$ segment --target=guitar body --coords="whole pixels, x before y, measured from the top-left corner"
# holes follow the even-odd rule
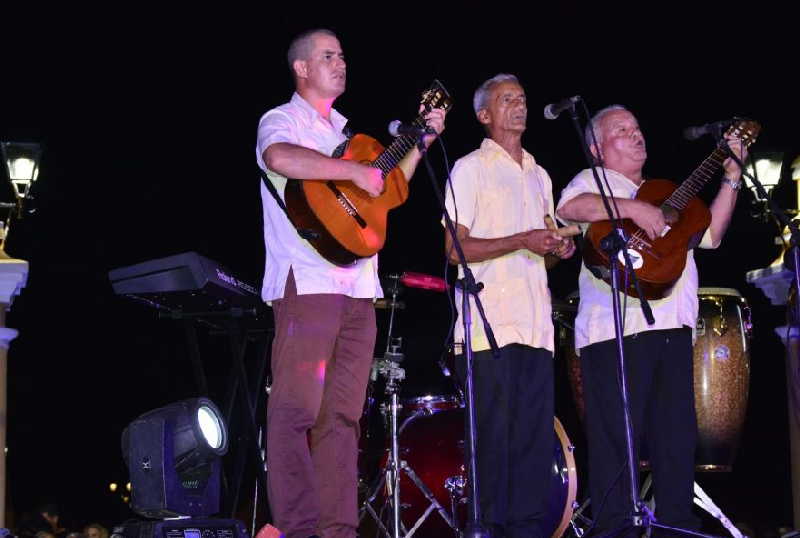
[[[663,236],[652,240],[630,219],[621,220],[628,242],[628,247],[643,294],[648,299],[659,299],[667,296],[684,269],[688,250],[697,245],[711,222],[711,215],[709,210],[699,198],[693,196],[682,210],[677,211],[677,221],[669,225],[671,229]],[[610,283],[608,257],[600,247],[600,241],[613,230],[612,223],[607,220],[592,223],[586,233],[585,263],[590,269],[597,268],[603,275],[603,280]],[[636,199],[664,208],[663,204],[679,186],[667,180],[646,180],[636,194]],[[631,282],[625,292],[632,297],[638,296]],[[667,211],[673,210],[668,206]]]
[[[395,167],[384,177],[385,189],[381,195],[374,198],[350,181],[312,180],[288,180],[285,192],[285,201],[289,218],[296,228],[312,231],[317,236],[308,240],[323,257],[335,264],[343,266],[351,264],[360,258],[372,256],[382,248],[386,240],[387,216],[389,211],[405,202],[408,196],[408,183],[402,171]],[[374,138],[358,133],[350,139],[341,158],[371,165],[384,151],[384,147]]]

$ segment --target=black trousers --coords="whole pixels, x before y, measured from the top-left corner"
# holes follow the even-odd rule
[[[693,386],[693,361],[691,329],[678,329],[646,331],[623,339],[637,462],[642,443],[651,464],[656,505],[656,517],[659,523],[693,529],[699,528],[699,520],[692,514],[695,451],[697,431]],[[624,423],[620,387],[617,372],[616,341],[608,340],[581,348],[580,360],[583,378],[589,457],[589,481],[592,509],[599,532],[612,530],[623,524],[631,512],[631,499],[626,460]]]
[[[477,445],[479,493],[483,522],[490,530],[492,537],[503,536],[511,538],[545,537],[540,525],[545,521],[550,471],[554,448],[553,357],[550,351],[512,343],[501,348],[501,357],[495,360],[489,351],[476,352],[473,356],[475,402],[478,439]],[[461,383],[465,383],[466,365],[462,355],[456,359],[456,371]]]

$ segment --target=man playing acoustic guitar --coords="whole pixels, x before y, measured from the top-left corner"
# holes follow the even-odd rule
[[[382,296],[377,270],[377,255],[361,258],[346,266],[335,265],[321,256],[297,231],[265,182],[260,188],[263,203],[266,264],[262,292],[263,301],[272,303],[275,321],[272,363],[273,384],[268,404],[267,453],[269,498],[276,526],[289,538],[305,538],[316,535],[328,537],[355,537],[357,524],[357,444],[360,418],[373,354],[376,329],[372,299]],[[267,112],[259,121],[257,159],[282,203],[287,178],[302,180],[349,180],[375,198],[384,190],[381,169],[329,156],[347,138],[342,131],[347,120],[331,106],[345,90],[346,66],[340,42],[332,31],[321,29],[304,32],[293,40],[288,50],[288,61],[297,89],[289,102]],[[397,166],[410,179],[421,156],[414,147]],[[444,111],[435,109],[426,114],[427,126],[440,134],[444,128]],[[428,135],[424,140],[429,145],[436,135]]]
[[[650,301],[656,324],[649,326],[643,316],[638,299],[628,297],[624,315],[625,352],[632,418],[637,439],[645,439],[653,474],[658,522],[663,524],[693,529],[699,528],[699,521],[692,513],[694,456],[697,432],[693,388],[692,328],[696,325],[698,310],[698,275],[691,247],[686,254],[683,271],[665,298]],[[623,467],[625,463],[625,434],[619,385],[617,377],[617,358],[610,285],[594,276],[584,264],[579,275],[580,304],[575,324],[575,348],[579,350],[583,380],[589,453],[589,483],[596,526],[601,531],[610,531],[623,525],[631,514],[629,486]],[[647,155],[644,137],[633,114],[618,104],[598,111],[587,128],[586,139],[595,158],[603,166],[621,218],[631,219],[642,230],[644,239],[652,242],[670,230],[660,207],[633,198],[645,182],[642,171]],[[580,172],[562,192],[556,213],[563,221],[586,224],[608,219],[591,172],[587,169]],[[724,176],[719,191],[710,207],[711,221],[698,246],[713,249],[720,244],[730,221],[740,187],[741,171],[733,159],[721,157]],[[727,143],[740,159],[744,159],[746,149],[727,135]],[[595,133],[597,145],[590,136],[592,127]]]

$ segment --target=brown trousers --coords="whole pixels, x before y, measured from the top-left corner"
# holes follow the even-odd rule
[[[284,298],[273,302],[275,333],[272,352],[273,383],[267,407],[267,457],[269,498],[275,525],[289,538],[305,538],[316,533],[326,538],[355,537],[358,522],[357,495],[357,457],[360,419],[373,355],[376,332],[375,314],[371,299],[356,299],[336,294],[297,295],[293,276],[290,271]]]

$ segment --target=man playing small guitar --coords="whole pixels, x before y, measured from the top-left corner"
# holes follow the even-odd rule
[[[698,275],[691,249],[685,253],[679,278],[665,298],[651,301],[656,324],[647,326],[637,299],[628,298],[624,316],[625,352],[630,391],[631,414],[637,438],[646,442],[654,479],[657,519],[663,524],[693,529],[700,527],[691,510],[696,429],[693,383],[692,331],[698,316]],[[607,494],[602,510],[594,515],[599,531],[610,531],[624,524],[630,515],[629,486],[621,470],[625,460],[625,433],[617,373],[617,359],[610,287],[583,265],[579,278],[580,300],[575,326],[575,348],[579,350],[584,384],[587,436],[589,443],[589,483],[593,509],[597,511]],[[642,171],[647,155],[644,137],[633,114],[621,106],[616,105],[598,111],[587,128],[587,141],[594,156],[603,167],[621,218],[630,219],[641,229],[642,240],[652,242],[669,231],[662,208],[634,197],[645,182]],[[590,170],[582,170],[562,192],[556,213],[562,220],[583,225],[608,218]],[[737,164],[720,150],[718,161],[724,169],[722,184],[710,208],[710,223],[699,246],[711,249],[719,245],[727,229],[741,184],[741,172]],[[742,142],[727,135],[725,144],[743,161],[746,151]],[[590,127],[594,129],[597,143],[588,135]]]
[[[263,301],[272,303],[275,319],[275,333],[272,356],[273,383],[268,405],[267,452],[269,498],[276,526],[289,538],[306,538],[310,536],[355,537],[357,524],[357,445],[360,416],[373,355],[376,326],[372,299],[383,296],[377,273],[377,255],[361,258],[343,267],[324,259],[298,232],[266,183],[260,187],[263,205],[266,264],[262,293]],[[378,197],[383,189],[383,170],[351,160],[329,157],[346,138],[342,131],[347,120],[331,106],[345,90],[346,66],[340,42],[330,30],[311,30],[298,35],[289,46],[288,61],[297,89],[289,102],[265,113],[258,126],[257,160],[282,202],[287,177],[302,180],[349,180],[372,197]],[[443,131],[445,111],[435,108],[424,116],[427,126],[439,134]],[[405,177],[410,179],[421,156],[414,148],[398,164]],[[430,144],[436,135],[425,136],[425,143]]]

